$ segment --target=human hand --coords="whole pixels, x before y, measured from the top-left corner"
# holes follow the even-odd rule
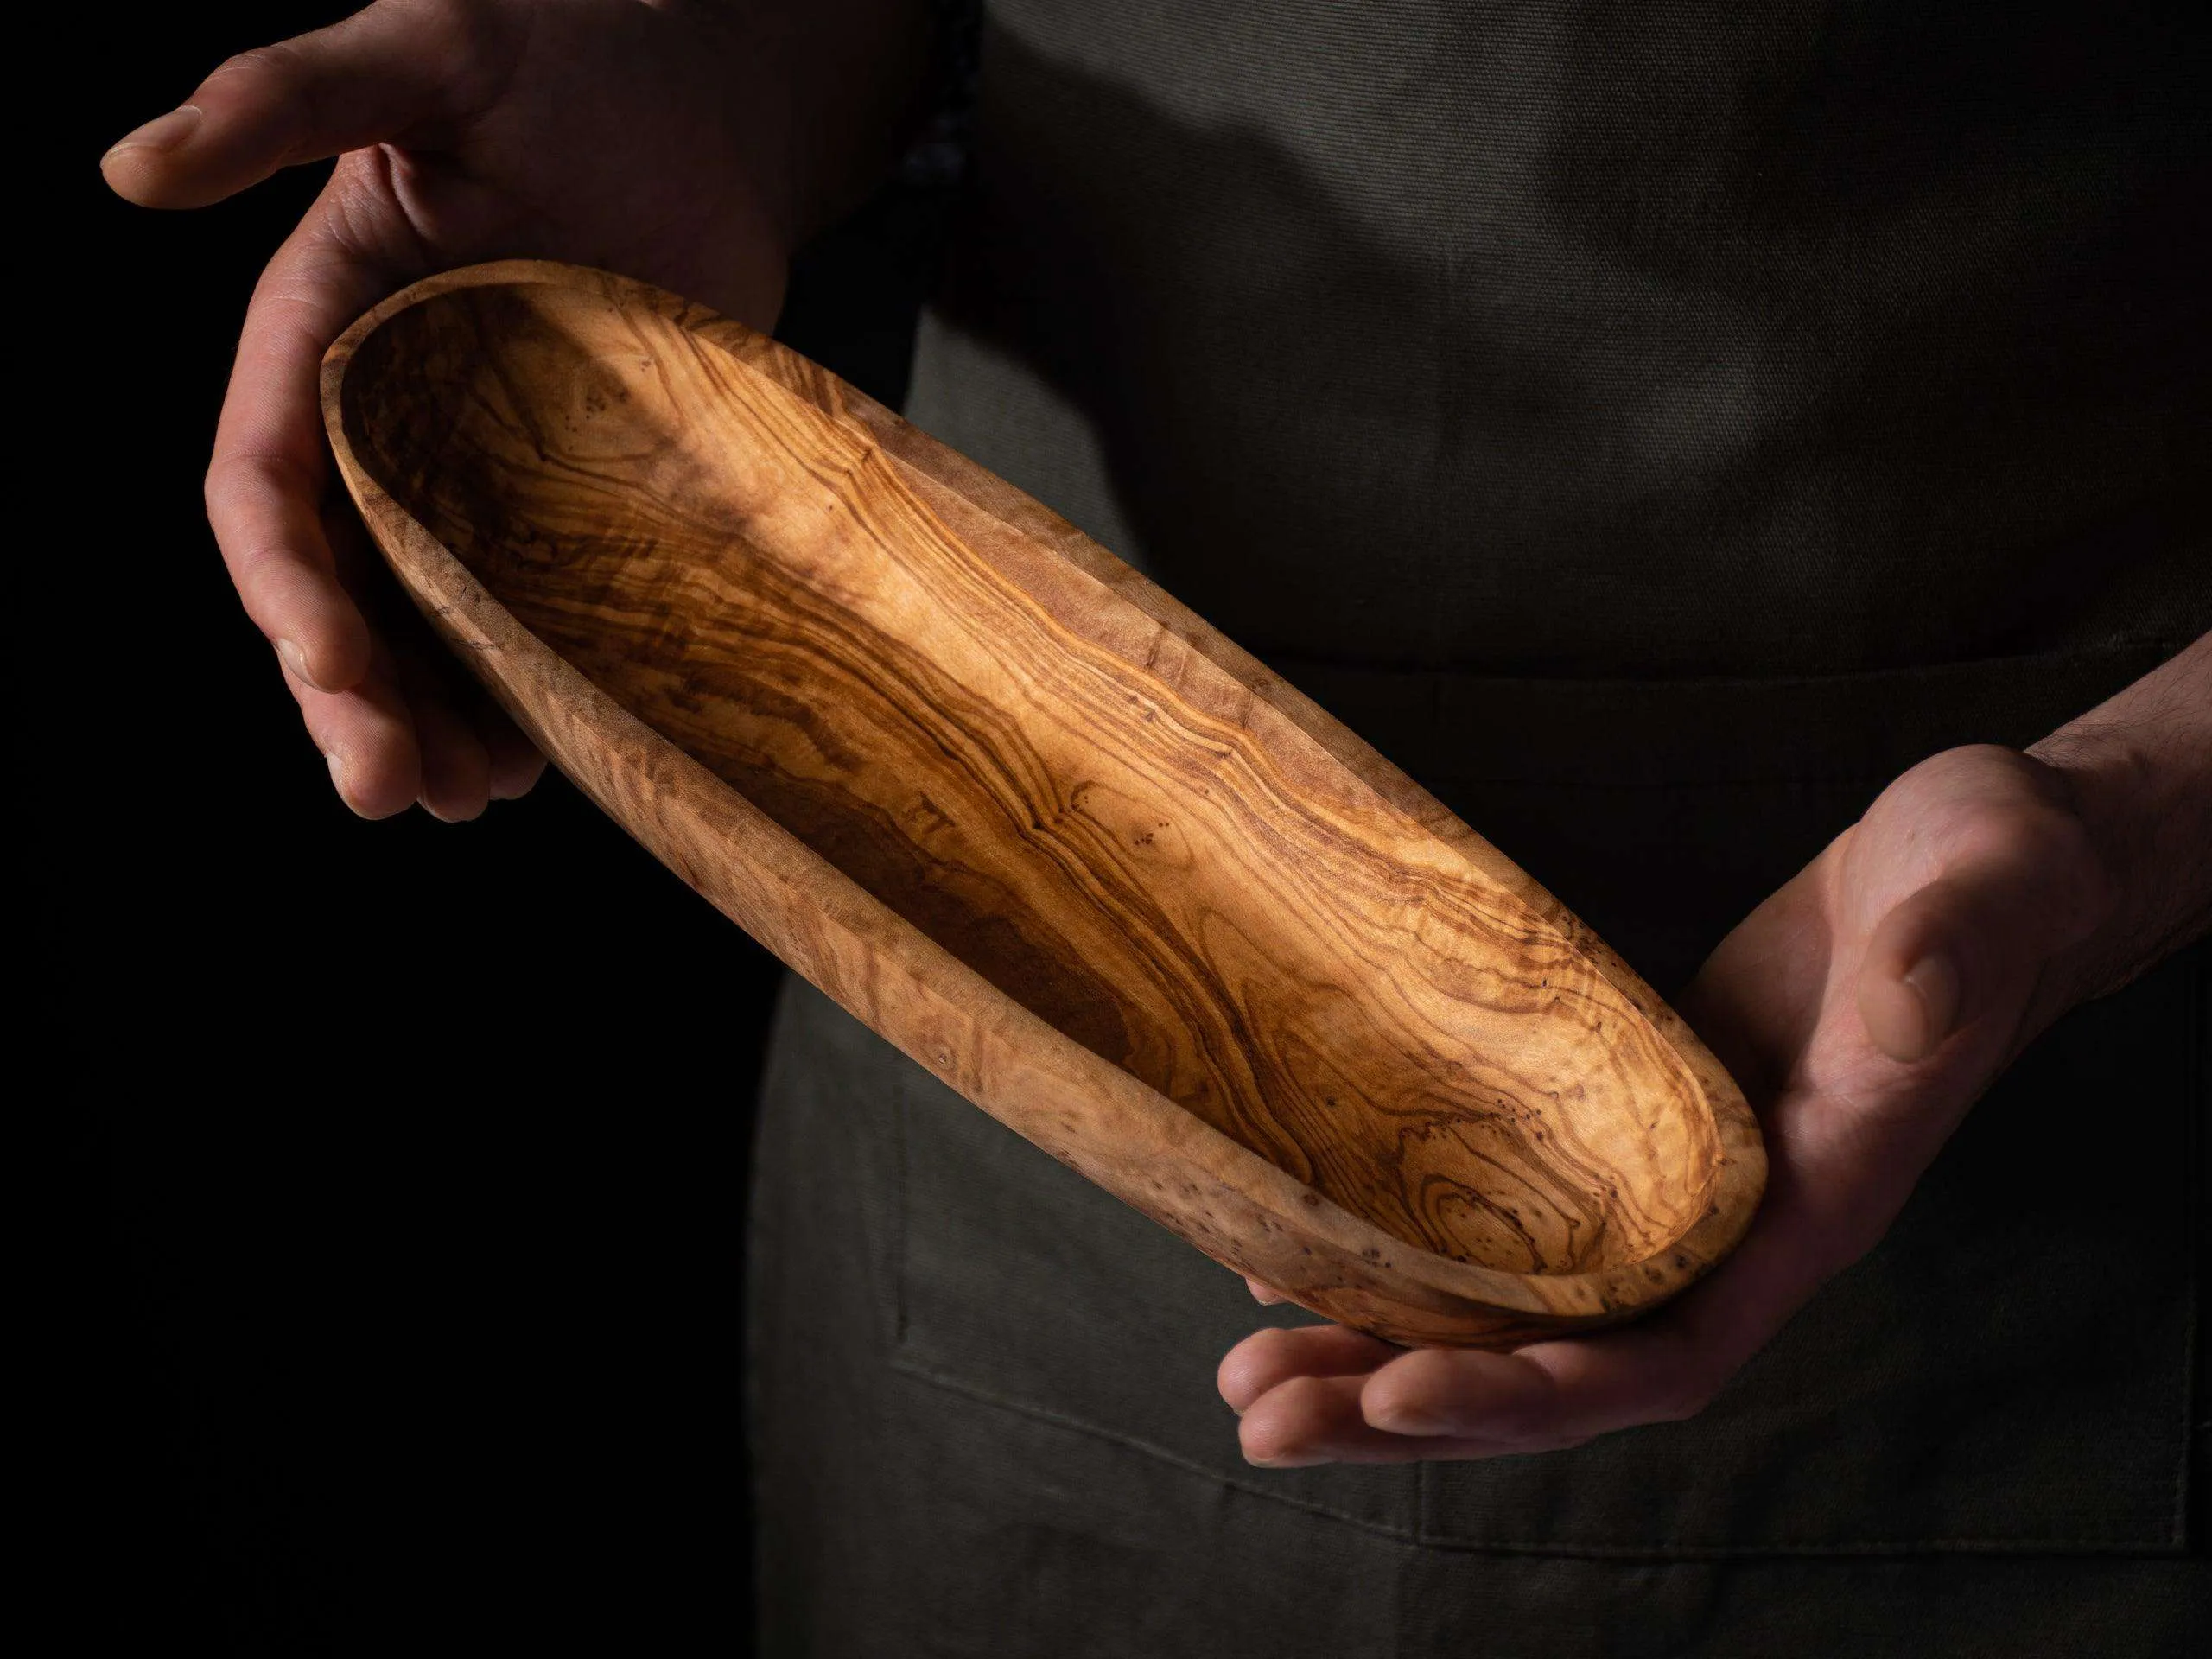
[[[1512,1352],[1402,1349],[1333,1325],[1259,1332],[1230,1351],[1218,1374],[1249,1459],[1268,1466],[1474,1458],[1571,1447],[1616,1429],[1694,1415],[1827,1279],[1875,1244],[1967,1109],[2011,1058],[2063,1010],[2103,987],[2095,935],[2115,908],[2116,887],[2064,773],[2001,747],[1972,747],[1937,754],[1894,781],[1861,819],[1724,940],[1678,1006],[1759,1108],[1770,1172],[1763,1207],[1738,1249],[1699,1284],[1645,1320],[1592,1334],[1536,1342]]]
[[[791,245],[804,227],[815,182],[792,133],[804,79],[787,60],[798,31],[750,29],[709,5],[652,6],[632,0],[381,0],[339,24],[226,62],[178,109],[130,134],[102,159],[109,185],[142,206],[191,208],[219,200],[289,166],[337,156],[330,181],[264,270],[249,307],[206,481],[208,517],[246,612],[269,639],[340,796],[361,816],[381,818],[418,801],[437,817],[465,819],[531,786],[543,763],[493,702],[456,671],[376,562],[327,463],[317,389],[321,353],[358,315],[393,290],[435,270],[497,257],[537,256],[607,267],[675,289],[765,331],[775,322]]]

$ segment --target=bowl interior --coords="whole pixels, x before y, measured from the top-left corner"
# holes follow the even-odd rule
[[[1009,997],[1330,1198],[1419,1249],[1516,1273],[1579,1273],[1644,1261],[1688,1231],[1709,1205],[1719,1156],[1711,1110],[1684,1060],[1567,938],[1411,818],[1362,788],[1314,786],[1314,765],[1185,694],[1214,664],[1182,653],[1171,680],[1049,613],[1007,574],[952,536],[865,434],[677,321],[575,287],[521,283],[453,289],[397,313],[361,344],[345,379],[343,416],[359,462],[524,626],[610,696]],[[1102,586],[1100,615],[1129,606]]]

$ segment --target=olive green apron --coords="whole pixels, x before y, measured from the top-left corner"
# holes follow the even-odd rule
[[[1065,513],[1255,650],[1529,868],[1666,990],[1913,761],[1958,742],[2031,742],[2212,626],[2203,402],[2212,358],[2178,227],[2207,158],[2186,42],[2084,7],[2002,25],[1931,12],[1337,5],[1079,7],[1027,0],[995,7],[985,38],[971,205],[916,359],[912,417]],[[2212,1596],[2194,1502],[2207,1416],[2196,1377],[2212,976],[2202,948],[2060,1023],[1979,1104],[1879,1249],[1821,1292],[1703,1414],[1560,1453],[1476,1464],[1262,1471],[1243,1465],[1212,1371],[1229,1344],[1267,1321],[1234,1277],[1008,1134],[800,984],[784,997],[762,1105],[753,1226],[752,1375],[765,1651],[832,1655],[2177,1654]]]

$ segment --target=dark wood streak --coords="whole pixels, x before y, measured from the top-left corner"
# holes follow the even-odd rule
[[[858,1013],[1014,1126],[1232,1264],[1278,1279],[1282,1249],[1223,1229],[1224,1198],[1163,1198],[1157,1144],[1109,1145],[1098,1101],[1063,1106],[1008,1090],[1003,1032],[1026,1010],[1032,1062],[1084,1071],[1093,1096],[1141,1087],[1152,1141],[1214,1131],[1281,1174],[1264,1178],[1222,1146],[1180,1146],[1233,1180],[1244,1219],[1299,1191],[1288,1219],[1341,1236],[1289,1289],[1319,1308],[1390,1332],[1467,1341],[1610,1315],[1680,1288],[1741,1232],[1764,1175],[1756,1130],[1735,1089],[1669,1010],[1547,893],[1305,700],[1044,511],[773,343],[640,285],[560,266],[512,264],[438,277],[378,308],[333,350],[325,385],[340,467],[394,568],[525,725],[648,845]],[[925,940],[977,976],[999,1003],[929,992],[930,1015],[886,1002],[880,976],[934,963]],[[709,846],[671,820],[676,798],[709,814],[759,813],[795,842]],[[828,921],[759,885],[784,866],[815,873]],[[823,931],[844,909],[874,903],[871,956]],[[1393,1284],[1346,1283],[1341,1245],[1363,1226],[1361,1273]],[[1038,1038],[1042,1030],[1108,1063],[1119,1084]],[[920,1033],[950,1007],[968,1023],[959,1043]]]

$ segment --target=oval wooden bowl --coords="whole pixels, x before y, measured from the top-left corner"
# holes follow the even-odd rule
[[[1330,1317],[1402,1342],[1497,1344],[1632,1316],[1683,1288],[1742,1236],[1765,1178],[1759,1133],[1738,1090],[1677,1016],[1556,900],[1358,739],[1176,601],[1034,502],[770,339],[646,285],[573,266],[513,261],[421,282],[363,316],[326,357],[323,409],[340,469],[376,539],[416,604],[551,760],[673,871],[844,1007],[992,1116],[1215,1257]]]

